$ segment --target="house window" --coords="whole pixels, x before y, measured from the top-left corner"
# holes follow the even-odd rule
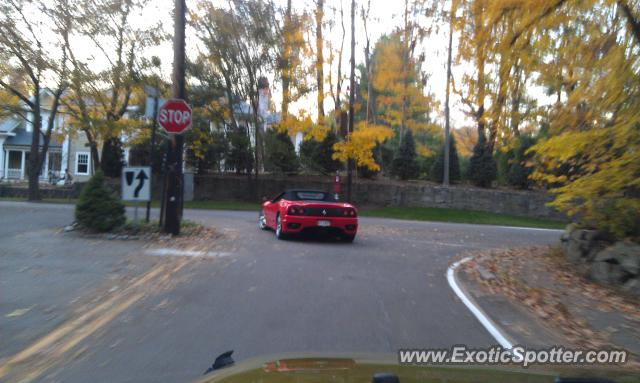
[[[77,153],[76,154],[76,172],[74,172],[78,175],[88,175],[89,171],[90,157],[88,152],[79,152]]]

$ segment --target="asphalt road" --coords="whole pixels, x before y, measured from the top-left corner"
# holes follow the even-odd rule
[[[217,245],[226,257],[162,257],[146,255],[144,246],[134,241],[112,241],[82,238],[59,230],[73,219],[72,206],[0,202],[0,379],[20,377],[38,381],[84,382],[89,381],[131,382],[190,381],[200,376],[217,355],[233,348],[236,360],[271,354],[316,352],[329,353],[394,353],[401,348],[447,348],[455,344],[486,346],[497,344],[448,287],[445,275],[449,263],[461,255],[473,250],[554,243],[561,232],[551,230],[361,218],[359,234],[354,243],[301,240],[278,241],[272,232],[258,230],[256,212],[185,210],[185,217],[214,227],[224,234]]]

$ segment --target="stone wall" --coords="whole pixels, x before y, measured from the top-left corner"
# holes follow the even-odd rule
[[[626,241],[615,241],[598,231],[578,228],[574,225],[569,225],[561,238],[561,242],[566,258],[596,282],[607,285],[618,286],[631,293],[640,295],[640,244]]]
[[[47,185],[47,186],[40,186],[40,194],[43,199],[69,199],[78,198],[84,184],[77,183],[69,186],[56,187]],[[0,197],[7,198],[22,198],[26,199],[28,196],[28,190],[26,185],[15,185],[5,184],[0,186]]]
[[[404,206],[454,208],[485,211],[520,216],[561,219],[565,219],[564,215],[546,206],[551,199],[549,195],[540,192],[493,189],[484,189],[461,186],[444,187],[432,183],[419,181],[401,182],[360,180],[354,183],[353,199],[356,204],[367,206]],[[330,177],[311,177],[261,178],[256,182],[245,176],[201,176],[195,178],[195,200],[233,200],[256,201],[263,196],[272,197],[283,190],[293,188],[317,189],[331,191],[333,187]],[[341,185],[344,193],[345,185]]]
[[[359,180],[354,182],[353,199],[358,206],[380,206],[453,208],[484,211],[519,216],[560,219],[566,219],[562,214],[546,206],[550,200],[550,196],[541,192],[494,189],[485,189],[463,186],[443,187],[429,182],[415,181],[404,182]],[[246,176],[214,175],[214,176],[194,176],[194,200],[220,200],[259,201],[262,196],[272,197],[284,190],[294,188],[315,189],[333,191],[332,179],[328,177],[261,177],[256,181]],[[43,198],[77,198],[81,189],[78,183],[72,188],[43,189]],[[26,187],[0,186],[0,197],[26,197]],[[153,193],[155,199],[160,197],[160,179],[156,177]],[[118,180],[109,181],[114,191],[119,192]],[[344,193],[345,189],[344,182],[342,186]]]

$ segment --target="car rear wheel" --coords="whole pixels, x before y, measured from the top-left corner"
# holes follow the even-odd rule
[[[275,229],[276,237],[279,239],[286,239],[286,235],[282,230],[282,223],[281,218],[279,213],[276,218],[276,231]]]
[[[265,212],[261,210],[259,214],[258,225],[258,227],[262,230],[267,230],[268,228],[267,224],[266,223],[266,219],[264,213]]]

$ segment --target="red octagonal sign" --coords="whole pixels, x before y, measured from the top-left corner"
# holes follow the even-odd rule
[[[158,109],[158,122],[168,134],[180,134],[182,133],[191,126],[192,118],[192,111],[189,105],[184,100],[178,99],[169,99]]]

